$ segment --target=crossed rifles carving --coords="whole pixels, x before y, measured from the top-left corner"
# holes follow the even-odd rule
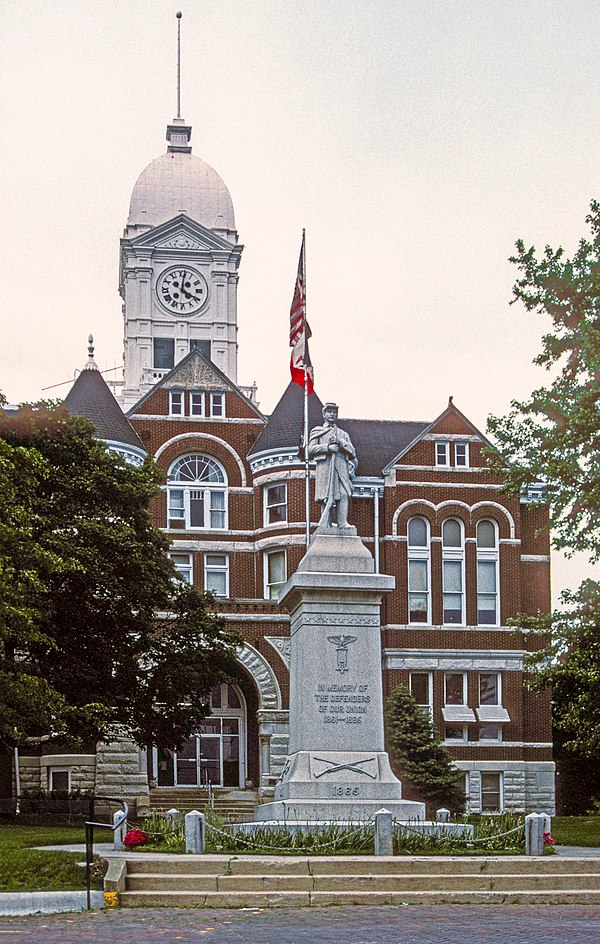
[[[346,764],[336,764],[323,758],[319,758],[315,756],[313,760],[331,765],[320,773],[313,776],[318,779],[326,774],[345,770],[360,774],[364,774],[372,779],[377,779],[377,774],[371,774],[366,770],[362,769],[362,765],[375,761],[375,757],[363,759]]]

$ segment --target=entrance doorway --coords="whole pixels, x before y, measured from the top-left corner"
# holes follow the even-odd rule
[[[200,787],[210,784],[214,787],[228,787],[243,788],[246,776],[245,749],[245,725],[246,715],[244,699],[240,690],[232,684],[224,683],[213,688],[211,695],[212,715],[204,720],[196,734],[185,741],[177,751],[161,748],[155,749],[155,774],[158,787]]]

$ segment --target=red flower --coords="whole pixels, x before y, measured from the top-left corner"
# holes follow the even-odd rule
[[[556,841],[551,835],[549,831],[545,832],[544,833],[544,837],[543,841],[544,845],[554,845]]]
[[[141,829],[134,829],[127,832],[123,840],[123,844],[129,847],[133,847],[145,844],[148,840],[147,836]]]

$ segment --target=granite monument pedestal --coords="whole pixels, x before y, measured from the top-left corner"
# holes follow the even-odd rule
[[[402,784],[392,772],[384,742],[380,623],[380,607],[383,595],[394,588],[394,577],[375,573],[373,559],[352,526],[343,528],[319,527],[297,571],[281,589],[278,599],[289,607],[291,616],[290,725],[289,753],[281,779],[275,787],[275,801],[256,807],[255,821],[303,821],[318,822],[370,820],[384,806],[398,820],[425,819],[425,804],[402,800]]]

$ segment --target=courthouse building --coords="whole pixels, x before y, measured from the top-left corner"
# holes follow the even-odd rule
[[[127,741],[99,744],[93,754],[21,757],[22,785],[87,788],[135,799],[139,808],[202,804],[208,783],[218,797],[251,803],[271,799],[287,753],[289,686],[289,614],[277,602],[278,589],[295,570],[305,551],[304,461],[302,451],[303,390],[291,383],[268,415],[258,408],[255,389],[237,384],[237,286],[242,254],[231,196],[219,175],[191,151],[191,128],[180,118],[167,127],[168,151],[149,164],[136,182],[121,246],[120,281],[124,318],[125,372],[117,403],[91,358],[65,400],[69,410],[92,418],[99,436],[134,464],[151,455],[164,473],[165,484],[154,506],[154,521],[172,540],[171,556],[179,573],[193,584],[216,595],[218,612],[243,635],[237,681],[213,689],[211,715],[177,753],[160,747],[146,751]],[[343,402],[339,424],[349,435],[359,456],[348,517],[374,558],[376,570],[395,576],[396,588],[384,600],[381,610],[384,695],[401,682],[408,685],[446,744],[463,778],[470,811],[523,810],[554,811],[554,788],[549,701],[524,687],[523,641],[508,622],[519,613],[550,609],[550,562],[545,510],[534,493],[512,498],[503,492],[501,479],[486,470],[485,437],[441,390],[439,415],[418,420],[381,421],[375,418],[343,418]],[[316,392],[309,397],[309,427],[321,424],[322,404]],[[316,526],[321,508],[313,503],[310,520]]]

